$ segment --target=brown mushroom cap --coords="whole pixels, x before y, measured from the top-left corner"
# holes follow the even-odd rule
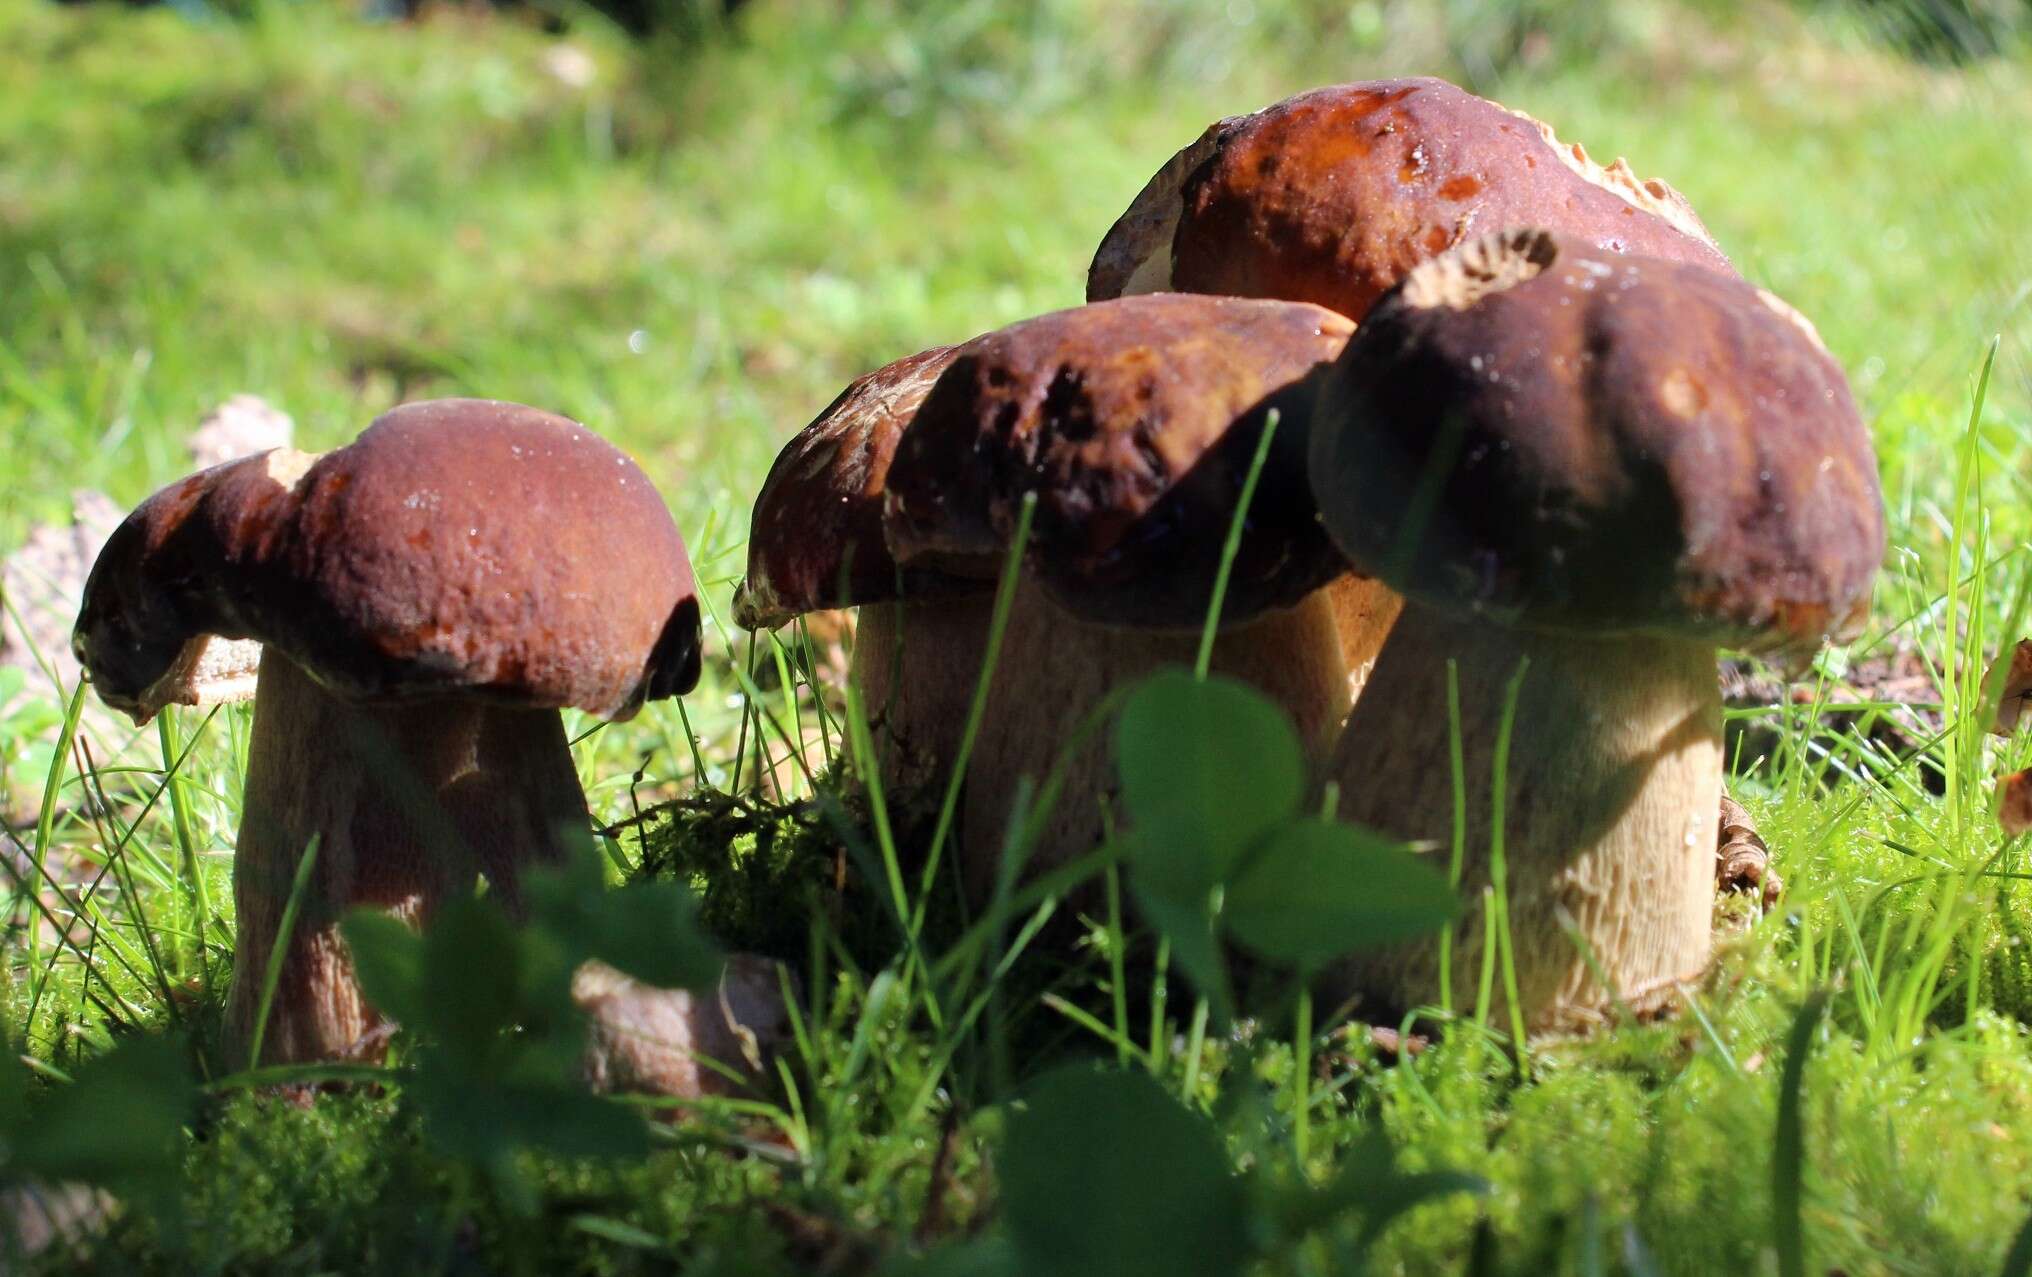
[[[532,408],[478,399],[407,404],[380,417],[350,446],[315,457],[278,450],[207,470],[160,491],[135,510],[115,533],[93,569],[72,643],[108,704],[139,713],[154,683],[173,672],[186,643],[204,634],[260,640],[286,655],[333,693],[358,700],[461,693],[533,708],[575,707],[605,717],[625,716],[644,700],[689,691],[700,673],[699,615],[691,569],[679,534],[655,488],[630,460],[579,423]]]
[[[989,575],[999,566],[1028,492],[1038,496],[1026,566],[1060,604],[1085,621],[1163,628],[1197,625],[1203,617],[1221,551],[1269,409],[1280,411],[1276,455],[1259,482],[1227,595],[1226,614],[1234,619],[1293,602],[1347,569],[1319,527],[1302,472],[1314,381],[1347,340],[1353,326],[1342,316],[1305,304],[1159,293],[1055,312],[985,335],[959,348],[897,448],[888,479],[886,530],[891,551],[902,564],[935,563],[950,572]]]
[[[1373,309],[1327,380],[1313,437],[1312,480],[1328,529],[1353,561],[1419,601],[1536,628],[1696,636],[1744,646],[1810,645],[1862,618],[1885,541],[1875,457],[1842,373],[1803,318],[1765,291],[1693,265],[1615,254],[1539,230],[1490,236],[1418,268]]]
[[[1298,95],[1253,114],[1220,121],[1162,168],[1104,239],[1089,273],[1089,300],[1166,289],[1312,301],[1358,318],[1415,264],[1476,236],[1520,226],[1546,226],[1601,248],[1694,263],[1727,273],[1733,270],[1686,201],[1662,181],[1639,181],[1620,160],[1604,169],[1578,145],[1562,143],[1546,125],[1434,78],[1416,78],[1337,85]]]
[[[746,576],[734,598],[734,620],[745,629],[777,628],[797,615],[824,608],[843,607],[949,592],[960,584],[933,572],[899,573],[882,537],[882,507],[886,478],[897,442],[937,378],[950,363],[957,347],[942,345],[896,361],[854,381],[779,453],[756,499],[752,515]]]

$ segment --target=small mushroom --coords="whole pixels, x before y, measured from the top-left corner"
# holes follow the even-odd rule
[[[1303,93],[1248,115],[1218,121],[1159,170],[1103,239],[1088,274],[1089,302],[1168,289],[1316,302],[1360,321],[1374,301],[1419,263],[1472,236],[1517,225],[1545,226],[1613,251],[1643,253],[1733,271],[1685,199],[1662,182],[1638,180],[1622,160],[1603,168],[1577,144],[1562,143],[1549,126],[1434,78],[1415,78],[1335,85]],[[1344,577],[1329,588],[1356,693],[1402,604],[1395,594],[1359,577]]]
[[[1329,531],[1356,566],[1379,573],[1409,599],[1333,755],[1343,816],[1397,836],[1447,845],[1455,834],[1446,708],[1449,665],[1457,667],[1467,774],[1465,897],[1475,902],[1491,884],[1492,763],[1507,686],[1527,658],[1509,746],[1503,841],[1520,1012],[1533,1030],[1581,1023],[1619,1003],[1641,1010],[1702,969],[1709,952],[1722,755],[1717,646],[1801,652],[1861,622],[1884,545],[1882,507],[1873,452],[1841,372],[1802,317],[1766,292],[1696,265],[1612,253],[1540,230],[1489,236],[1417,268],[1370,312],[1327,380],[1313,434],[1311,480]],[[1437,946],[1427,943],[1344,964],[1337,984],[1406,1007],[1435,998]],[[1454,971],[1478,970],[1485,928],[1478,913],[1456,928]]]
[[[951,574],[934,565],[899,570],[882,537],[882,504],[889,467],[899,439],[957,348],[943,345],[891,363],[856,380],[780,451],[752,509],[747,573],[734,598],[734,619],[745,629],[774,628],[822,608],[859,608],[849,675],[861,691],[886,788],[912,790],[942,782],[957,750],[971,692],[982,668],[994,580]]]
[[[1602,249],[1683,261],[1734,273],[1687,201],[1662,181],[1637,179],[1622,160],[1603,168],[1577,144],[1562,143],[1545,124],[1430,77],[1335,85],[1303,93],[1246,116],[1220,120],[1159,170],[1103,240],[1088,275],[1089,301],[1170,289],[1315,302],[1358,319],[1416,264],[1476,236],[1521,226],[1543,226]]]
[[[579,424],[532,408],[474,399],[406,404],[380,417],[348,447],[317,456],[280,449],[205,471],[160,491],[135,510],[108,541],[89,578],[72,645],[106,703],[144,722],[191,669],[190,650],[211,635],[263,643],[234,874],[239,932],[227,1030],[244,1045],[253,1035],[264,976],[300,860],[313,842],[317,855],[285,953],[264,1041],[269,1063],[344,1057],[379,1021],[358,990],[337,924],[348,907],[370,905],[419,923],[482,872],[513,909],[524,868],[558,860],[588,815],[557,710],[568,705],[606,719],[629,717],[645,700],[687,692],[700,674],[698,603],[684,546],[659,495],[634,463]]]
[[[1269,411],[1281,415],[1271,454],[1253,498],[1226,592],[1211,668],[1256,685],[1286,708],[1318,756],[1346,711],[1348,671],[1324,587],[1348,571],[1319,526],[1304,478],[1304,455],[1317,375],[1345,343],[1352,326],[1333,312],[1297,303],[1158,294],[1100,303],[1027,320],[960,346],[901,438],[887,476],[886,538],[897,563],[987,578],[1003,564],[1027,496],[1037,499],[1020,581],[966,788],[962,849],[967,881],[977,896],[990,887],[1021,782],[1041,783],[1084,719],[1108,693],[1161,666],[1193,663],[1222,550]],[[1085,745],[1028,864],[1034,870],[1059,864],[1101,840],[1109,769],[1104,733]]]

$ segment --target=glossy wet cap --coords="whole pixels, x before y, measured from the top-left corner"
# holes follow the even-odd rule
[[[1327,380],[1313,439],[1312,480],[1327,527],[1352,560],[1414,599],[1514,625],[1590,633],[1640,632],[1708,638],[1734,646],[1800,649],[1860,623],[1884,549],[1884,524],[1874,454],[1842,373],[1803,317],[1766,292],[1694,265],[1613,254],[1538,230],[1491,236],[1421,267],[1375,307]]]
[[[1089,271],[1088,300],[1168,289],[1311,301],[1358,319],[1415,265],[1468,239],[1514,227],[1541,225],[1604,249],[1690,262],[1724,272],[1732,269],[1684,198],[1661,181],[1637,179],[1621,160],[1604,168],[1539,122],[1437,79],[1412,78],[1330,86],[1295,96],[1258,112],[1218,122],[1159,171],[1105,238]]]
[[[188,644],[206,634],[260,641],[289,657],[335,694],[365,700],[464,694],[535,708],[575,707],[603,717],[625,716],[647,699],[687,692],[699,677],[701,631],[693,577],[681,539],[656,489],[630,460],[581,424],[533,408],[478,399],[407,404],[382,416],[346,448],[316,456],[279,450],[207,470],[160,491],[135,510],[109,540],[91,574],[72,643],[106,702],[145,718],[160,680],[174,676]]]
[[[746,629],[774,628],[813,610],[951,593],[965,584],[933,572],[900,573],[883,540],[882,510],[887,474],[900,436],[958,348],[941,345],[897,361],[856,380],[780,451],[757,497],[752,515],[746,575],[733,600],[735,622]]]
[[[1038,497],[1025,567],[1063,607],[1092,622],[1160,628],[1189,627],[1203,619],[1220,553],[1269,410],[1280,412],[1274,448],[1253,500],[1223,613],[1233,620],[1294,602],[1346,568],[1319,528],[1303,472],[1315,379],[1345,344],[1353,325],[1335,313],[1303,304],[1160,293],[1055,312],[991,333],[960,347],[901,440],[888,476],[887,537],[899,563],[937,563],[944,571],[990,577],[1001,567],[1028,493]]]

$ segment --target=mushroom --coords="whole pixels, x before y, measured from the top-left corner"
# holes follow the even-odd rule
[[[859,607],[849,678],[861,689],[885,788],[909,791],[940,782],[956,753],[972,690],[981,670],[992,601],[992,580],[953,575],[931,566],[900,570],[883,541],[881,515],[887,475],[898,440],[957,348],[942,345],[902,359],[857,379],[785,446],[772,466],[753,507],[746,574],[734,597],[734,619],[745,629],[777,628],[799,615],[826,608]]]
[[[1708,956],[1722,762],[1717,645],[1802,652],[1861,623],[1885,539],[1872,447],[1840,370],[1803,317],[1764,291],[1696,265],[1605,252],[1582,241],[1530,229],[1487,237],[1417,268],[1372,310],[1326,380],[1312,438],[1311,479],[1327,529],[1356,566],[1377,572],[1409,599],[1331,761],[1344,817],[1397,836],[1447,845],[1455,833],[1446,705],[1449,665],[1457,667],[1468,795],[1464,889],[1472,902],[1491,884],[1491,801],[1501,800],[1518,1010],[1534,1031],[1582,1023],[1619,1002],[1640,1011],[1701,970]],[[1334,974],[1338,991],[1375,994],[1401,1008],[1434,1000],[1438,947],[1428,944],[1349,961]],[[1508,684],[1527,659],[1509,743],[1507,789],[1492,800],[1492,771]],[[1455,932],[1454,970],[1478,970],[1483,919],[1472,915]]]
[[[1561,143],[1549,126],[1434,78],[1414,78],[1335,85],[1300,94],[1249,115],[1220,120],[1159,170],[1106,235],[1093,260],[1086,285],[1089,302],[1170,289],[1316,302],[1360,321],[1377,298],[1418,264],[1467,237],[1518,225],[1543,225],[1607,249],[1687,261],[1734,273],[1685,199],[1662,182],[1638,180],[1622,159],[1604,169],[1577,144]],[[1351,673],[1350,699],[1358,692],[1401,604],[1394,594],[1368,578],[1349,574],[1328,589]]]
[[[1160,294],[1100,303],[1027,320],[961,345],[902,435],[887,474],[885,536],[896,563],[986,579],[1002,565],[1028,496],[1037,500],[1021,575],[966,786],[962,851],[966,881],[977,898],[990,887],[1022,781],[1041,782],[1084,718],[1109,693],[1159,666],[1193,663],[1222,550],[1269,411],[1281,414],[1272,452],[1253,498],[1225,597],[1211,668],[1253,684],[1284,706],[1319,757],[1345,710],[1346,669],[1323,586],[1347,570],[1320,527],[1302,474],[1315,375],[1343,347],[1352,325],[1331,311],[1297,303]],[[1103,736],[1084,745],[1028,862],[1034,870],[1058,865],[1101,840],[1108,768]]]
[[[1580,145],[1562,143],[1548,125],[1434,78],[1411,78],[1336,85],[1300,94],[1249,115],[1220,120],[1159,170],[1105,237],[1088,272],[1088,300],[1170,290],[1270,297],[1321,304],[1357,320],[1416,264],[1478,235],[1524,226],[1544,226],[1598,248],[1688,262],[1733,274],[1733,269],[1684,197],[1661,181],[1637,179],[1622,159],[1603,168]]]
[[[238,935],[227,1031],[243,1045],[254,1036],[265,974],[300,861],[314,842],[316,856],[281,963],[262,1058],[279,1063],[345,1056],[379,1020],[360,994],[337,925],[347,908],[367,904],[419,923],[481,871],[513,909],[525,868],[559,860],[588,815],[557,710],[568,705],[609,720],[629,716],[646,700],[687,692],[700,674],[699,610],[685,548],[658,494],[634,463],[579,424],[532,408],[474,399],[403,405],[378,419],[349,446],[320,456],[279,449],[202,472],[160,491],[135,510],[108,541],[89,578],[72,646],[106,702],[144,722],[187,668],[190,649],[212,635],[263,642],[235,866]]]

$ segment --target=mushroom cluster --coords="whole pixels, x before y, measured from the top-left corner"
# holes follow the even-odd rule
[[[1291,715],[1348,817],[1419,842],[1453,840],[1447,681],[1458,685],[1470,801],[1459,962],[1479,957],[1495,825],[1505,827],[1519,1012],[1534,1030],[1657,1001],[1704,965],[1717,877],[1757,890],[1763,849],[1722,813],[1717,646],[1804,651],[1861,618],[1884,542],[1874,455],[1841,373],[1803,317],[1740,277],[1686,201],[1666,184],[1598,163],[1540,122],[1431,78],[1328,86],[1214,125],[1157,171],[1097,248],[1084,305],[910,357],[861,379],[785,447],[757,501],[737,621],[762,629],[814,608],[863,607],[853,670],[877,731],[876,767],[888,787],[944,782],[988,651],[989,602],[998,566],[1014,552],[1022,572],[966,774],[962,855],[975,894],[996,880],[1024,780],[1035,783],[1108,693],[1157,665],[1185,662],[1268,410],[1279,423],[1248,511],[1212,666],[1262,687]],[[1072,760],[1056,811],[1030,826],[1027,869],[1065,862],[1108,828],[1110,768],[1091,745]],[[1335,990],[1401,1009],[1430,1000],[1433,945],[1338,970]],[[1488,801],[1500,718],[1519,669],[1503,819]]]
[[[857,380],[782,449],[757,498],[735,620],[753,631],[820,609],[861,609],[850,671],[874,733],[873,778],[891,792],[948,784],[980,679],[984,720],[962,776],[961,871],[970,893],[1075,859],[1112,828],[1113,770],[1093,726],[1128,684],[1159,667],[1204,660],[1284,708],[1344,816],[1415,843],[1463,841],[1470,902],[1506,892],[1516,1013],[1535,1030],[1654,1003],[1706,964],[1719,832],[1733,878],[1755,887],[1763,844],[1723,806],[1716,647],[1805,652],[1863,617],[1885,536],[1874,458],[1840,370],[1801,315],[1742,280],[1680,195],[1559,141],[1547,126],[1434,79],[1329,86],[1213,126],[1159,170],[1098,246],[1083,304],[903,358]],[[135,716],[244,694],[253,643],[261,654],[234,885],[240,926],[228,1028],[254,1038],[271,961],[280,974],[264,1039],[271,1062],[344,1057],[375,1036],[337,926],[342,910],[365,903],[419,923],[482,875],[513,910],[528,867],[557,861],[587,813],[557,711],[617,718],[695,685],[701,669],[699,603],[684,546],[660,498],[632,462],[577,423],[521,405],[450,399],[391,410],[349,446],[318,456],[280,449],[211,468],[155,494],[113,533],[88,580],[73,646],[106,702]],[[708,1041],[747,1057],[774,1028],[763,979],[732,978],[716,1000],[663,998],[608,971],[587,970],[577,991],[595,1021],[594,1085],[706,1088],[693,1056]],[[1407,1010],[1431,1001],[1438,953],[1430,943],[1349,961],[1327,975],[1336,992]],[[1477,963],[1490,933],[1471,909],[1450,960]],[[1450,752],[1458,732],[1469,793],[1463,829]],[[1023,798],[1057,768],[1066,783],[1042,810]],[[998,627],[997,582],[1015,564],[1013,596]]]

